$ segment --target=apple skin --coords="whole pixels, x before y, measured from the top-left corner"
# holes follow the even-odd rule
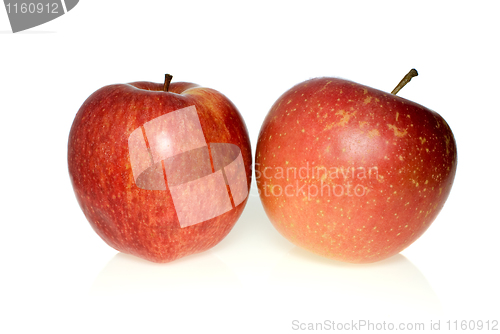
[[[247,198],[238,205],[221,215],[197,224],[181,228],[168,185],[166,190],[145,190],[137,187],[131,168],[128,140],[132,132],[146,123],[158,117],[189,106],[195,106],[202,129],[207,143],[229,143],[237,145],[241,151],[248,188],[250,188],[252,159],[250,141],[244,120],[232,102],[219,92],[190,83],[178,82],[171,83],[168,92],[163,92],[163,84],[147,82],[136,82],[128,84],[107,85],[93,93],[82,105],[75,118],[69,134],[68,151],[68,165],[70,178],[79,204],[91,226],[107,244],[119,251],[137,256],[153,262],[169,262],[182,257],[207,250],[219,243],[230,231],[240,216],[246,204]]]
[[[285,92],[271,108],[260,130],[256,151],[256,176],[260,197],[268,217],[277,230],[292,243],[325,257],[352,263],[366,263],[379,261],[399,253],[422,235],[440,212],[450,192],[457,168],[457,149],[452,131],[443,118],[434,111],[403,98],[343,79],[323,77],[305,81]]]

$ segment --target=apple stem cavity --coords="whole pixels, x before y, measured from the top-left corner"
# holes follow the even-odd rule
[[[163,89],[164,92],[168,92],[169,87],[172,79],[173,77],[173,76],[169,74],[165,74],[165,79]]]
[[[391,93],[392,94],[396,95],[406,84],[410,82],[413,77],[418,76],[418,74],[417,70],[413,68],[413,69],[410,70],[399,83],[394,89]]]

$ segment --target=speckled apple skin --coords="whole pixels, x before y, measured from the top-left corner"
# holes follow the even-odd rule
[[[400,97],[342,79],[323,77],[309,80],[295,86],[281,96],[271,108],[261,128],[256,149],[256,176],[261,200],[271,222],[279,232],[289,240],[299,246],[326,257],[353,263],[365,263],[378,261],[399,253],[422,235],[440,212],[450,192],[457,168],[457,149],[452,131],[443,118],[434,111]],[[335,174],[318,173],[316,178],[301,178],[290,172],[288,179],[278,172],[292,166],[298,168],[308,165],[312,167],[342,168],[346,171],[356,170],[354,176],[335,178]],[[345,193],[349,180],[362,185],[367,192],[359,197],[351,191],[351,197]],[[374,166],[378,167],[378,177],[358,179],[356,173]],[[344,185],[344,196],[338,196],[327,193],[327,186]],[[314,186],[326,188],[313,198]]]
[[[120,84],[103,87],[91,95],[82,105],[75,118],[70,132],[68,146],[68,160],[69,174],[77,200],[91,226],[106,243],[117,250],[155,262],[169,262],[182,257],[207,250],[219,243],[230,231],[240,216],[246,204],[246,200],[231,210],[215,218],[184,228],[180,227],[170,192],[162,190],[144,190],[136,186],[131,167],[128,148],[128,138],[133,131],[145,123],[162,115],[191,105],[195,105],[207,143],[229,143],[237,145],[241,151],[246,171],[248,187],[250,188],[252,159],[250,141],[245,123],[237,109],[229,99],[215,90],[181,82],[171,84],[168,92],[163,92],[163,84],[137,82],[129,84]]]

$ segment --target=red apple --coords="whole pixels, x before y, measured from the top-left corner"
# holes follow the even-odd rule
[[[280,233],[295,244],[323,256],[352,263],[365,263],[378,261],[398,253],[411,244],[425,232],[443,207],[452,186],[457,166],[457,152],[454,136],[445,120],[436,112],[403,98],[349,81],[336,78],[323,77],[305,81],[293,87],[282,95],[271,108],[260,130],[256,152],[256,177],[261,200],[271,222]]]
[[[135,255],[154,262],[168,262],[187,255],[204,251],[219,243],[231,230],[244,209],[251,180],[251,147],[245,123],[233,103],[219,92],[190,83],[179,82],[170,84],[171,76],[167,76],[164,84],[141,82],[106,86],[93,93],[82,105],[75,118],[69,135],[68,152],[69,175],[79,204],[92,227],[103,240],[117,250]]]

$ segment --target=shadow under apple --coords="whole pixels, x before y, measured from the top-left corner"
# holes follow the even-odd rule
[[[407,258],[400,254],[379,262],[368,264],[355,264],[345,263],[321,257],[295,246],[277,264],[270,277],[270,283],[279,294],[289,299],[290,304],[305,310],[303,314],[307,314],[306,308],[311,305],[328,305],[328,312],[332,315],[355,315],[380,316],[384,317],[398,315],[413,317],[417,315],[425,316],[441,314],[442,310],[441,303],[423,274]]]
[[[106,265],[96,278],[90,289],[90,296],[104,296],[125,297],[134,295],[149,296],[167,295],[171,297],[176,294],[181,295],[185,298],[193,295],[202,296],[208,294],[217,294],[222,290],[229,291],[240,286],[239,280],[229,267],[209,251],[188,256],[169,263],[160,264],[147,261],[129,254],[117,253]]]

